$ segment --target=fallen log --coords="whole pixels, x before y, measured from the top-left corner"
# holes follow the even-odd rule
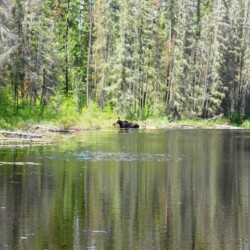
[[[16,142],[35,142],[44,141],[46,140],[42,140],[39,138],[0,138],[1,143],[2,142],[6,141],[7,142],[13,142],[11,141]]]
[[[216,120],[221,118],[225,115],[221,114],[216,116],[215,116],[209,119],[206,120],[208,121],[216,121]]]
[[[58,139],[59,133],[66,133],[75,132],[76,130],[62,128],[45,126],[41,125],[32,125],[28,130],[24,131],[14,131],[0,130],[0,146],[10,146],[23,145],[48,144],[55,144]],[[54,139],[57,138],[57,140]]]
[[[39,125],[35,125],[33,126],[28,130],[31,131],[37,131],[52,132],[64,133],[75,132],[75,130],[64,128],[55,127],[51,127]]]
[[[3,136],[10,138],[8,137],[12,138],[10,137],[19,138],[43,138],[42,135],[32,133],[22,132],[14,132],[10,131],[0,130],[0,134],[5,135]]]
[[[56,143],[54,142],[49,140],[38,138],[0,138],[0,147],[3,146],[7,146],[26,145],[42,145]]]

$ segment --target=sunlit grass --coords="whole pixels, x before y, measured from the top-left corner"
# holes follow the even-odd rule
[[[144,120],[138,121],[138,122],[141,127],[156,128],[164,128],[168,126],[169,126],[169,121],[168,117],[164,116],[166,117],[154,118],[148,118]]]
[[[245,120],[242,124],[241,127],[245,129],[250,129],[250,119]]]
[[[50,105],[43,107],[39,105],[35,106],[26,105],[17,109],[10,109],[0,112],[0,129],[13,130],[21,129],[25,130],[36,124],[48,126],[56,126],[62,128],[66,128],[79,130],[88,129],[103,129],[114,128],[113,123],[117,120],[118,116],[123,120],[128,118],[124,115],[119,115],[116,113],[109,107],[102,111],[100,109],[96,103],[91,103],[90,107],[85,107],[79,112],[76,107],[76,102],[74,98],[63,98],[60,100],[53,100]],[[138,120],[134,119],[128,119],[138,123],[141,128],[155,129],[172,128],[217,128],[221,126],[221,128],[229,126],[239,126],[239,124],[234,124],[238,117],[234,115],[234,116],[227,118],[220,116],[208,119],[183,119],[171,121],[167,116],[157,117],[149,117],[145,119]],[[240,127],[247,129],[250,129],[250,119],[243,121]]]

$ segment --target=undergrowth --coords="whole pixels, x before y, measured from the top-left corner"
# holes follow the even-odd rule
[[[25,129],[34,124],[51,125],[59,126],[64,128],[93,129],[111,128],[113,123],[120,117],[122,119],[127,119],[126,115],[116,114],[110,106],[106,107],[102,112],[96,103],[91,103],[89,107],[83,107],[80,113],[77,109],[77,101],[72,97],[58,97],[58,96],[51,100],[49,105],[43,107],[43,106],[26,103],[17,107],[8,105],[11,101],[11,97],[5,96],[4,97],[0,95],[0,129],[12,130]],[[243,119],[241,115],[233,114],[228,118],[222,117],[218,119],[210,119],[206,120],[200,119],[183,119],[175,121],[176,123],[189,125],[193,127],[206,128],[213,127],[219,124],[230,125],[228,124],[239,126],[246,129],[250,129],[250,119]],[[130,119],[139,123],[141,127],[145,126],[146,127],[163,128],[168,126],[170,122],[168,117],[163,115],[160,118],[152,115],[151,117],[147,111],[147,116],[142,117],[142,119],[138,121],[135,116],[130,115]]]

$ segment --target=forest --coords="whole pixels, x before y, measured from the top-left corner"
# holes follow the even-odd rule
[[[229,117],[235,114],[241,117],[248,117],[250,113],[250,18],[249,14],[250,0],[42,0],[0,0],[0,125],[7,121],[7,116],[30,114],[36,115],[53,116],[53,112],[62,115],[69,106],[79,114],[92,107],[101,112],[109,112],[136,119],[145,119],[149,117],[168,117],[172,119],[186,118],[193,119],[199,118],[204,119],[222,115]]]

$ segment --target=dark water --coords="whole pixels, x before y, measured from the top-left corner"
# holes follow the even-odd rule
[[[22,249],[26,250],[55,249],[94,249],[123,250],[150,249],[250,249],[250,131],[198,130],[129,131],[97,131],[78,134],[74,140],[66,141],[61,145],[41,147],[0,148],[0,249]]]

